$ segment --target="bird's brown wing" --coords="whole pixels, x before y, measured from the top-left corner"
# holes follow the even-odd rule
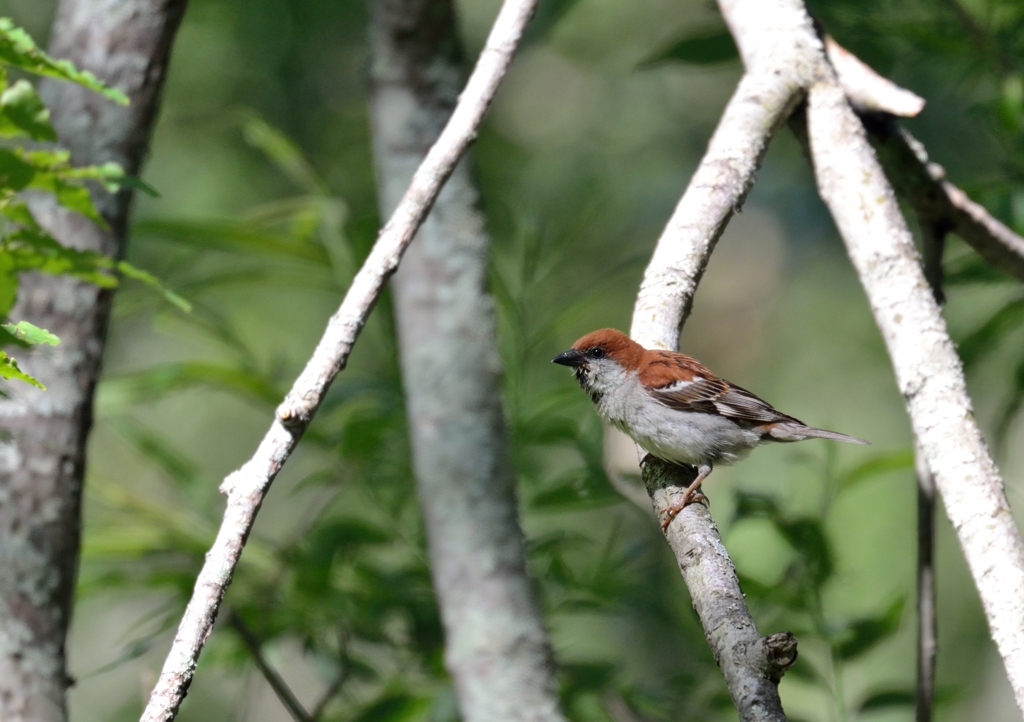
[[[692,382],[684,383],[679,382],[650,390],[651,395],[659,402],[675,410],[716,414],[729,418],[739,423],[757,426],[782,422],[795,422],[802,425],[800,421],[777,410],[769,404],[748,391],[719,378],[695,378]]]

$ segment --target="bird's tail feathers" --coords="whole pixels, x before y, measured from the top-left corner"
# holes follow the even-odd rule
[[[768,435],[780,441],[797,441],[809,438],[822,438],[864,445],[870,445],[870,441],[833,431],[788,423],[780,423],[773,426]]]

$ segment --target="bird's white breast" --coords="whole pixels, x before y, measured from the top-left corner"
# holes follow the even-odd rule
[[[761,436],[757,431],[745,428],[725,417],[716,414],[675,410],[655,401],[634,372],[628,372],[615,363],[602,363],[591,370],[589,388],[600,416],[626,433],[655,457],[691,465],[728,463],[740,459],[759,443]]]

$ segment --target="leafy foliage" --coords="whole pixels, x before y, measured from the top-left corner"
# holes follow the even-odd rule
[[[39,75],[44,75],[76,83],[102,94],[113,101],[125,105],[129,103],[124,93],[101,82],[90,72],[77,70],[70,61],[53,59],[38,47],[29,35],[7,18],[0,18],[0,63]]]
[[[303,443],[318,460],[289,493],[315,501],[281,538],[268,538],[256,527],[225,602],[268,650],[293,639],[321,672],[330,693],[322,706],[322,720],[456,720],[452,687],[443,666],[443,633],[433,594],[415,498],[393,328],[386,314],[376,313],[361,338],[360,348],[385,361],[338,378]],[[219,505],[210,502],[215,483],[179,447],[149,430],[136,411],[191,388],[226,393],[271,412],[291,380],[275,359],[262,358],[261,337],[246,338],[219,301],[227,291],[241,293],[269,286],[341,295],[370,239],[356,239],[343,230],[346,205],[323,190],[328,186],[283,135],[256,115],[238,115],[244,136],[300,193],[256,207],[234,222],[151,220],[136,227],[145,247],[175,262],[162,273],[196,300],[194,314],[175,317],[182,333],[212,340],[224,353],[220,362],[167,362],[109,379],[104,385],[104,408],[116,433],[166,479],[160,502],[98,478],[89,487],[104,522],[87,527],[80,589],[85,593],[121,586],[174,591],[173,604],[160,611],[170,625],[180,612],[219,520]],[[656,529],[613,491],[603,468],[601,429],[588,414],[566,414],[566,400],[580,404],[578,390],[517,408],[510,422],[526,507],[548,529],[533,536],[528,550],[548,617],[570,620],[596,615],[644,630],[667,669],[659,678],[638,680],[619,664],[567,659],[561,674],[564,703],[574,720],[606,720],[608,704],[663,718],[706,719],[706,712],[721,708],[720,677],[674,574]],[[515,289],[528,287],[546,264],[525,258],[504,268],[500,284],[509,291],[501,315],[533,314]],[[249,664],[250,656],[240,637],[225,630],[213,638],[210,659],[235,668]],[[610,529],[572,530],[581,516],[596,511],[616,519]],[[567,452],[582,463],[569,473],[554,472],[543,459],[551,453]],[[674,619],[673,640],[651,634],[653,620]],[[521,385],[532,355],[508,371],[510,385]],[[153,632],[128,642],[122,660],[144,649]],[[546,324],[531,324],[523,342],[534,343]],[[529,252],[547,253],[542,243]]]
[[[734,513],[734,524],[753,519],[767,519],[790,548],[794,557],[777,585],[766,585],[751,578],[741,578],[741,583],[754,609],[760,614],[770,613],[778,624],[794,630],[800,639],[801,657],[792,673],[820,686],[833,697],[838,719],[848,719],[853,712],[844,694],[842,682],[843,665],[862,658],[893,637],[899,630],[905,606],[903,595],[896,596],[887,607],[873,614],[846,620],[834,620],[826,612],[823,595],[835,576],[834,550],[826,530],[826,520],[834,504],[858,485],[885,474],[913,469],[913,454],[903,450],[878,455],[842,473],[836,469],[833,455],[828,454],[820,473],[826,485],[825,501],[818,515],[794,516],[786,513],[772,497],[746,492],[739,492]],[[870,698],[859,706],[859,712],[914,702],[913,692],[908,697],[887,691],[884,695]],[[809,665],[807,650],[816,641],[823,642],[828,651],[826,659],[816,659]]]
[[[177,295],[162,288],[153,275],[94,252],[73,250],[62,245],[40,226],[27,205],[17,194],[26,190],[40,190],[52,194],[60,205],[106,227],[105,221],[95,208],[85,181],[96,181],[112,193],[124,186],[138,187],[148,192],[154,191],[137,179],[129,178],[116,163],[76,168],[70,164],[70,153],[62,150],[30,150],[15,145],[0,147],[0,214],[4,222],[0,232],[0,319],[6,319],[16,300],[19,274],[29,271],[68,275],[105,287],[117,286],[118,273],[159,289],[169,301],[185,309],[189,305]],[[52,59],[36,46],[28,34],[5,18],[0,18],[0,138],[23,138],[37,142],[56,142],[57,136],[49,120],[49,113],[33,86],[24,78],[9,84],[6,66],[77,83],[103,94],[115,102],[128,103],[123,93],[100,82],[90,73],[77,70],[70,62]],[[0,345],[57,344],[57,337],[22,320],[15,326],[5,325],[6,333],[0,334]],[[0,378],[20,380],[44,389],[41,382],[21,370],[13,357],[0,349]]]
[[[538,381],[536,371],[554,331],[584,316],[580,310],[628,276],[631,284],[647,257],[642,248],[621,252],[622,238],[604,248],[588,233],[598,192],[550,218],[505,218],[506,208],[488,206],[489,219],[499,230],[491,283],[501,321],[506,399],[533,572],[550,627],[578,631],[558,648],[564,706],[573,720],[644,719],[712,720],[726,715],[730,702],[671,558],[651,521],[617,496],[604,469],[602,429],[570,379],[560,386]],[[161,476],[157,490],[94,479],[89,486],[96,517],[87,532],[81,591],[90,594],[119,585],[133,591],[164,590],[170,601],[157,611],[157,628],[127,641],[121,659],[130,659],[175,621],[218,523],[217,476],[203,471],[196,452],[167,429],[156,431],[148,412],[163,401],[230,397],[269,414],[294,375],[297,353],[267,349],[287,333],[261,318],[257,300],[283,304],[301,296],[301,315],[335,305],[379,223],[346,177],[322,178],[323,156],[302,157],[299,144],[252,113],[240,113],[241,135],[291,183],[289,196],[253,207],[232,220],[150,219],[137,225],[135,252],[146,254],[170,285],[197,300],[194,315],[157,318],[176,348],[204,343],[211,358],[148,361],[104,384],[104,417],[122,441]],[[383,299],[359,345],[353,364],[340,379],[303,442],[300,480],[280,479],[273,506],[292,504],[299,512],[254,530],[227,602],[270,654],[297,644],[329,690],[317,719],[457,719],[454,696],[442,664],[442,640],[411,480],[404,406],[387,299]],[[898,630],[907,610],[897,582],[888,579],[885,600],[847,616],[830,609],[827,596],[843,575],[842,550],[828,523],[834,504],[890,471],[909,481],[910,451],[902,448],[841,471],[833,464],[819,474],[828,484],[827,503],[816,513],[791,508],[783,496],[739,493],[734,526],[767,523],[793,556],[778,581],[742,580],[760,626],[797,631],[802,653],[791,678],[832,695],[839,718],[908,706],[907,689],[898,684],[844,693],[842,678],[900,644]],[[251,654],[229,626],[217,629],[203,664],[251,670]],[[729,54],[703,42],[716,34],[687,34],[676,59],[701,64],[729,61]],[[950,279],[999,279],[987,266],[955,258]],[[119,297],[119,312],[132,320],[150,310],[137,293]],[[546,290],[554,277],[576,305],[553,304]],[[572,1],[546,4],[550,25],[571,12]],[[628,650],[630,659],[608,653],[608,646]],[[481,156],[497,143],[483,139]],[[347,203],[332,195],[343,187]],[[503,147],[509,164],[519,158]]]

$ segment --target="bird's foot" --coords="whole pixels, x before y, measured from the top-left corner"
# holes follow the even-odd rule
[[[702,503],[706,506],[709,506],[709,499],[698,489],[688,488],[684,493],[682,499],[665,510],[665,518],[660,527],[664,531],[681,511],[691,504],[698,503]]]

